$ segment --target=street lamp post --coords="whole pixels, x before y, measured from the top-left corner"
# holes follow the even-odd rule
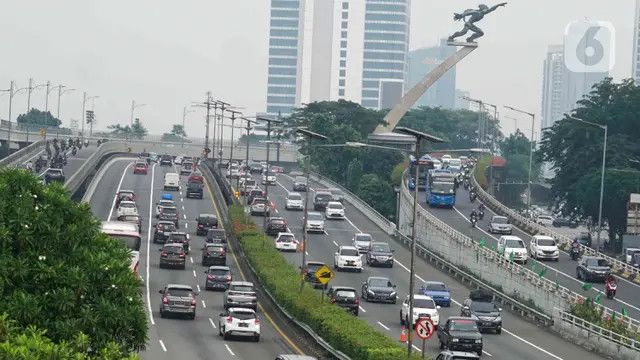
[[[493,132],[491,136],[491,143],[490,147],[491,155],[491,159],[489,165],[489,186],[490,184],[489,192],[492,196],[494,192],[493,179],[493,160],[494,154],[495,138],[495,134],[498,130],[495,130],[498,127],[489,127],[491,128],[495,128]],[[493,108],[494,110],[494,120],[497,121],[498,119],[498,107],[495,105],[487,103],[484,103],[485,105]]]
[[[249,140],[250,136],[251,124],[256,122],[244,117],[240,118],[246,121],[246,128],[245,126],[246,134],[246,143],[245,164],[245,168],[246,168],[245,172],[251,170],[248,168],[249,154]],[[247,192],[246,181],[243,181],[243,204],[246,205],[246,200]]]
[[[310,174],[311,152],[311,144],[314,139],[325,141],[328,140],[326,136],[310,131],[305,128],[296,128],[296,133],[306,137],[307,139],[307,162],[305,166],[307,190],[305,192],[305,196],[303,222],[303,227],[302,232],[303,236],[302,243],[302,255],[300,271],[301,269],[301,276],[300,291],[302,291],[304,284],[304,267],[306,262],[307,224],[308,211],[309,193],[309,180]]]
[[[271,123],[281,124],[283,121],[276,119],[257,117],[257,120],[262,121],[267,121],[267,139],[266,146],[267,144],[266,159],[266,180],[268,180],[269,173],[270,169],[269,162],[270,151],[271,133]],[[269,193],[269,182],[265,180],[265,197],[267,200],[269,208],[271,206],[268,195]],[[263,220],[263,229],[266,224],[266,215]]]
[[[229,160],[229,167],[233,159],[233,150],[234,134],[235,124],[236,114],[242,114],[242,112],[233,110],[226,110],[231,113],[231,119],[230,117],[231,123],[231,138]]]
[[[532,170],[533,150],[535,146],[534,143],[534,136],[535,118],[535,114],[530,112],[525,111],[509,106],[504,106],[506,108],[519,113],[531,116],[532,120],[531,131],[530,145],[529,164],[528,174],[527,191],[527,207],[530,211],[531,205],[531,176]]]
[[[218,135],[219,149],[218,153],[220,162],[220,164],[222,163],[223,147],[223,132],[224,116],[225,110],[231,105],[228,103],[224,102],[220,100],[216,100],[216,101],[220,107],[220,112],[218,126]]]
[[[9,92],[9,97],[8,118],[9,124],[7,141],[7,145],[6,156],[10,156],[11,131],[12,133],[12,107],[13,97],[20,91],[28,89],[27,87],[14,90],[15,83],[14,81],[10,81],[10,88],[7,90],[1,90]]]
[[[601,175],[600,188],[599,203],[598,218],[598,230],[596,238],[596,252],[600,252],[600,241],[602,225],[602,210],[603,204],[604,182],[605,173],[606,155],[607,142],[608,130],[608,126],[588,121],[572,116],[568,116],[568,119],[574,120],[593,127],[597,127],[604,130],[603,152],[602,157]]]
[[[59,85],[58,88],[57,110],[57,114],[56,116],[60,121],[60,114],[61,100],[61,96],[66,93],[69,92],[76,90],[77,89],[61,89],[65,87],[64,85]]]

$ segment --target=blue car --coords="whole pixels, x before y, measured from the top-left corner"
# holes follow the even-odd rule
[[[424,295],[428,296],[432,298],[436,304],[445,307],[450,307],[451,303],[451,296],[450,291],[443,282],[430,281],[426,281],[420,288],[420,292]]]

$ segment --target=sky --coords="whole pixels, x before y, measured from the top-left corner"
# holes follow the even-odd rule
[[[70,119],[81,119],[83,92],[100,97],[87,103],[87,110],[94,106],[99,129],[115,123],[128,124],[132,100],[144,105],[134,111],[153,135],[168,132],[172,124],[182,122],[183,108],[195,101],[204,101],[209,89],[216,98],[240,107],[247,115],[265,110],[268,54],[269,0],[192,0],[170,1],[132,0],[21,0],[3,2],[0,23],[0,89],[8,89],[11,79],[20,87],[27,87],[30,76],[39,85],[49,80],[52,85],[62,84],[76,90],[63,95],[61,101],[61,117],[64,126],[69,126]],[[480,47],[458,66],[457,87],[470,92],[472,97],[500,105],[509,105],[540,114],[541,107],[542,67],[548,45],[561,43],[567,23],[585,18],[612,22],[616,31],[616,64],[610,75],[619,80],[630,76],[633,44],[634,0],[516,0],[486,17],[480,25],[487,35],[479,40]],[[482,2],[467,0],[412,0],[410,49],[431,46],[458,29],[461,23],[452,21],[453,13],[475,6]],[[186,130],[191,137],[204,132],[203,110],[195,109],[186,117]],[[15,95],[13,119],[27,108],[26,90]],[[44,110],[45,89],[40,87],[32,93],[32,105]],[[0,98],[0,118],[8,119],[8,97],[5,92]],[[504,119],[502,125],[507,134],[515,129],[514,120]],[[51,91],[49,109],[56,113],[57,91]],[[526,129],[524,117],[519,123],[520,129]],[[518,116],[503,109],[504,115]]]

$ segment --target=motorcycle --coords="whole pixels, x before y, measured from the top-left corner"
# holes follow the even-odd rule
[[[617,288],[617,282],[614,280],[610,280],[606,282],[605,291],[606,295],[608,299],[613,299],[615,296]]]
[[[89,145],[89,141],[87,140],[85,140],[84,145],[86,147],[90,146]]]
[[[71,152],[74,157],[77,153],[77,148],[75,146],[72,148],[72,152]]]
[[[477,196],[475,192],[471,191],[473,192],[470,192],[469,197],[470,202],[474,202]]]
[[[570,254],[571,258],[573,261],[577,261],[580,255],[580,251],[579,246],[572,246],[570,250]]]
[[[473,228],[477,227],[476,226],[477,220],[475,217],[471,217],[470,221],[472,229]]]
[[[483,219],[484,215],[484,210],[479,210],[478,213],[478,217],[481,221]]]

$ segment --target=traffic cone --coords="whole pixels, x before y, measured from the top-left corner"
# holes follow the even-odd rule
[[[400,342],[404,343],[407,342],[407,331],[405,326],[403,326],[401,327]]]
[[[305,251],[304,250],[304,242],[300,241],[299,243],[298,250],[301,252]]]

